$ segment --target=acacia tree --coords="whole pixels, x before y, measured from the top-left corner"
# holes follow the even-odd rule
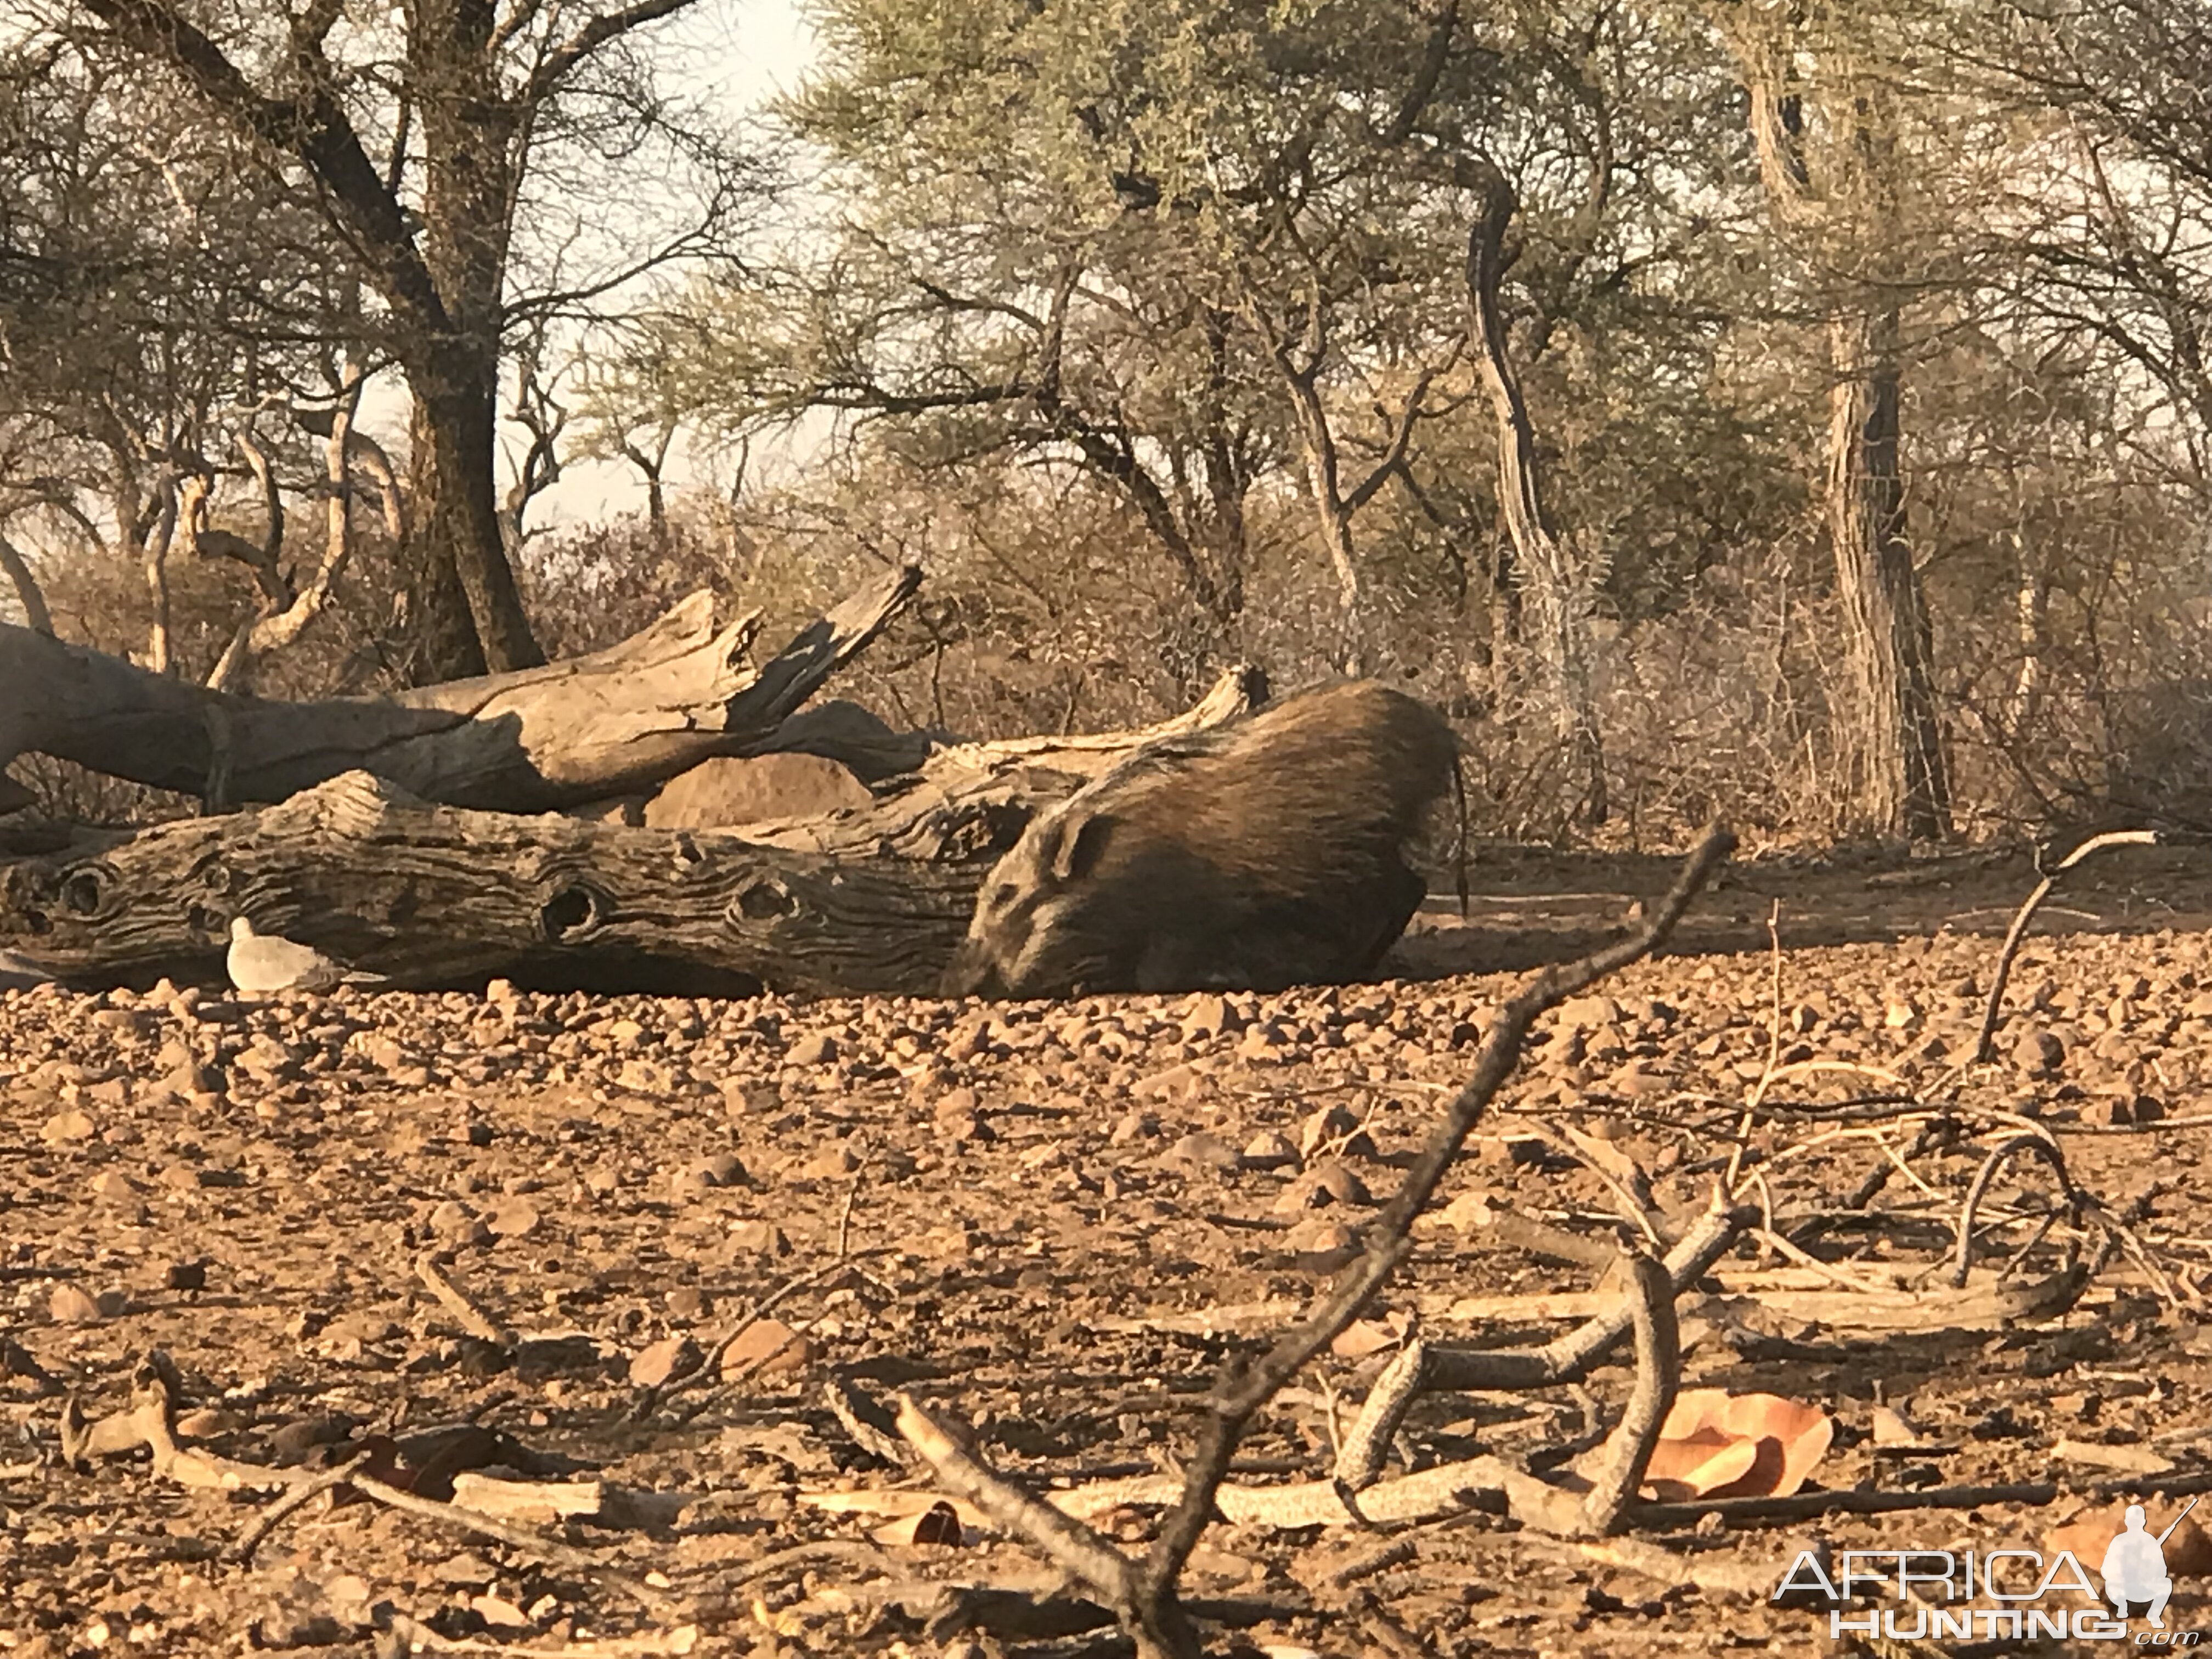
[[[645,264],[702,245],[734,202],[728,174],[710,179],[703,210],[647,251],[623,247],[602,268],[524,299],[512,290],[527,221],[556,193],[534,188],[550,155],[598,161],[635,154],[648,136],[679,142],[635,37],[696,0],[548,5],[538,0],[410,0],[395,11],[324,0],[295,9],[258,0],[225,9],[187,0],[70,0],[97,24],[87,44],[157,66],[191,88],[204,107],[303,179],[380,305],[381,346],[404,372],[412,396],[410,678],[429,680],[541,661],[503,541],[495,473],[503,342],[510,327],[610,288]],[[559,180],[563,200],[580,190],[573,169]]]
[[[19,43],[0,64],[0,338],[10,370],[0,381],[0,414],[15,440],[0,460],[0,517],[33,514],[68,538],[140,567],[146,588],[143,658],[161,672],[180,665],[171,613],[171,572],[177,556],[236,556],[248,544],[211,523],[209,510],[221,477],[251,477],[257,497],[276,498],[266,437],[251,432],[264,393],[307,373],[317,337],[343,328],[324,283],[319,222],[222,133],[197,126],[56,42]],[[223,226],[255,223],[258,241],[251,248],[219,234]],[[275,556],[255,547],[248,562],[274,576]],[[264,508],[270,538],[281,538],[281,512]]]
[[[1937,702],[1932,624],[1906,527],[1900,405],[1907,358],[1902,313],[1926,278],[1905,263],[1911,227],[1904,209],[1898,97],[1854,27],[1871,20],[1821,17],[1836,27],[1824,33],[1753,5],[1729,6],[1723,19],[1743,68],[1759,167],[1779,228],[1804,258],[1808,290],[1825,311],[1830,381],[1826,483],[1826,516],[1844,634],[1846,699],[1831,714],[1857,810],[1878,833],[1939,839],[1950,833],[1950,787]]]
[[[2119,0],[2091,7],[2069,0],[1992,0],[1960,13],[1946,61],[1975,92],[2025,121],[2035,136],[2038,167],[2030,187],[2011,192],[2005,204],[2009,248],[2021,257],[2004,295],[2013,314],[2039,336],[2087,346],[2120,388],[2147,387],[2175,440],[2169,456],[2176,477],[2202,499],[2212,501],[2212,247],[2203,234],[2212,204],[2212,30],[2195,0]]]
[[[1078,468],[1127,502],[1182,575],[1194,610],[1218,635],[1243,612],[1250,565],[1247,505],[1262,479],[1293,471],[1304,486],[1355,641],[1362,580],[1351,527],[1400,462],[1465,329],[1450,278],[1450,211],[1425,193],[1417,133],[1437,101],[1467,102],[1485,70],[1453,3],[1431,13],[1365,0],[1267,15],[1206,0],[1117,11],[1104,28],[1092,7],[1007,1],[965,8],[952,20],[909,0],[841,0],[825,16],[826,70],[787,113],[797,134],[825,155],[845,228],[830,257],[721,303],[725,327],[694,326],[691,387],[701,403],[740,425],[820,407],[903,424],[934,455],[1028,454]]]

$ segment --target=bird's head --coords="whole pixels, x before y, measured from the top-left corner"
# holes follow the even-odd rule
[[[230,925],[230,936],[233,941],[243,941],[255,937],[255,931],[249,918],[242,914],[234,917]]]

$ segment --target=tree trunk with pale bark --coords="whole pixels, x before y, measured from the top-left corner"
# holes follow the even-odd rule
[[[1469,162],[1465,181],[1477,191],[1481,207],[1469,236],[1468,273],[1477,370],[1492,404],[1498,442],[1500,511],[1512,548],[1523,598],[1522,636],[1542,667],[1543,690],[1561,742],[1568,747],[1581,799],[1577,817],[1585,826],[1602,825],[1610,811],[1594,681],[1595,586],[1593,565],[1559,535],[1544,504],[1534,428],[1510,356],[1498,295],[1505,264],[1504,238],[1518,203],[1511,185],[1486,158]]]
[[[1826,495],[1839,597],[1843,612],[1848,703],[1834,711],[1860,811],[1878,831],[1914,840],[1940,840],[1950,834],[1949,789],[1936,698],[1932,633],[1922,586],[1905,535],[1904,491],[1899,470],[1898,319],[1893,309],[1841,313],[1831,321],[1832,368]]]

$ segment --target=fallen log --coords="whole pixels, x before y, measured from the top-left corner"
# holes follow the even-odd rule
[[[490,813],[416,801],[366,773],[349,773],[259,811],[165,823],[132,836],[82,841],[61,857],[21,860],[0,870],[0,937],[69,980],[217,979],[229,916],[247,913],[261,929],[302,940],[347,963],[414,987],[464,984],[501,974],[532,984],[733,995],[765,985],[793,992],[898,992],[934,988],[965,925],[983,866],[892,859],[842,860],[758,846],[732,835],[635,829],[550,815]]]
[[[755,611],[717,629],[712,594],[698,592],[641,632],[607,650],[521,672],[427,687],[386,698],[286,702],[210,690],[26,628],[0,623],[0,767],[25,751],[42,752],[143,784],[196,795],[216,812],[239,803],[276,802],[349,771],[366,771],[425,801],[514,811],[545,811],[653,787],[702,760],[763,744],[839,665],[860,651],[917,590],[919,571],[898,568],[833,609],[757,670],[744,661],[760,625]]]
[[[1236,670],[1185,715],[1139,732],[963,746],[902,793],[823,818],[724,831],[645,829],[562,816],[488,812],[422,801],[365,772],[348,773],[263,810],[171,823],[132,834],[84,832],[61,850],[0,864],[0,950],[15,950],[59,978],[88,984],[219,980],[230,918],[236,915],[405,987],[477,984],[495,975],[545,988],[739,995],[759,987],[807,994],[934,994],[972,911],[977,885],[1040,805],[1077,787],[1076,769],[1102,767],[1164,732],[1193,731],[1245,713],[1262,687],[1255,673]],[[1074,756],[1065,771],[1029,763],[1041,756]]]

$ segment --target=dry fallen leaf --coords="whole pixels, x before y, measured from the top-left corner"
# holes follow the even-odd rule
[[[1833,1421],[1818,1407],[1770,1394],[1732,1395],[1722,1389],[1695,1389],[1680,1392],[1663,1425],[1647,1473],[1646,1487],[1662,1500],[1705,1497],[1787,1496],[1797,1492],[1830,1446]]]
[[[1680,1438],[1662,1438],[1655,1446],[1646,1469],[1644,1486],[1659,1502],[1686,1501],[1730,1486],[1749,1474],[1759,1457],[1759,1442],[1745,1437],[1730,1436],[1709,1425]]]
[[[869,1536],[875,1542],[892,1548],[925,1545],[960,1545],[968,1537],[957,1509],[949,1501],[939,1500],[918,1512],[901,1515],[870,1530]]]

